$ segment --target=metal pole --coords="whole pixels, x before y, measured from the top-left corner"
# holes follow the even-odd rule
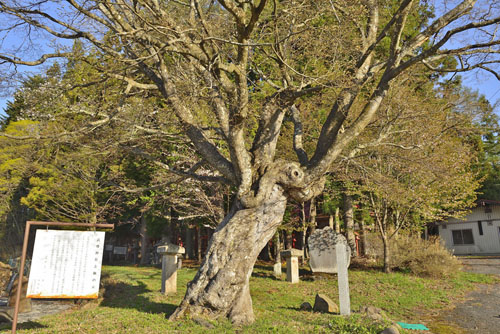
[[[21,295],[22,283],[24,275],[24,269],[26,257],[29,235],[31,225],[38,226],[61,226],[84,227],[92,228],[113,229],[115,224],[99,224],[77,223],[51,222],[31,221],[27,221],[25,231],[22,251],[21,262],[19,270],[17,291],[16,292],[16,297],[12,327],[12,334],[16,334],[18,316],[19,310],[19,306]]]

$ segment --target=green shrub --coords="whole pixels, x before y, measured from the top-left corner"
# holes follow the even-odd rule
[[[436,278],[450,275],[457,272],[461,267],[461,262],[446,249],[440,241],[440,237],[431,237],[428,241],[418,237],[404,236],[399,236],[393,240],[393,260],[392,264],[394,268],[401,270],[406,270],[418,276],[427,277],[432,277]]]
[[[426,240],[417,235],[405,235],[401,233],[390,240],[391,266],[394,270],[408,272],[421,277],[439,277],[448,276],[460,270],[461,266],[460,261],[445,248],[441,242],[439,237],[432,237]],[[382,265],[383,257],[383,245],[381,239],[377,234],[373,233],[368,236],[370,255],[373,257]]]

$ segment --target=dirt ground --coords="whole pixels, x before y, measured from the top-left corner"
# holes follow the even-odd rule
[[[478,289],[468,294],[465,302],[457,305],[454,309],[442,314],[440,318],[445,321],[463,329],[465,333],[484,334],[496,334],[500,333],[500,283],[493,285],[480,285]],[[479,273],[492,274],[500,276],[500,256],[493,257],[473,258],[460,258],[464,266],[464,270]]]
[[[471,272],[488,274],[492,274],[500,276],[500,256],[490,256],[486,257],[481,257],[459,258],[464,265],[464,270]]]

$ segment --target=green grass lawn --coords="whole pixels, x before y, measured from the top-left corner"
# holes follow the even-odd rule
[[[183,268],[178,273],[178,293],[170,296],[164,296],[159,293],[161,269],[149,267],[107,266],[103,267],[103,283],[107,291],[99,299],[62,314],[46,317],[27,324],[19,324],[18,333],[215,333],[378,333],[387,323],[376,323],[355,313],[350,318],[299,310],[300,303],[307,301],[313,304],[316,293],[324,293],[335,301],[338,297],[336,276],[323,276],[315,280],[305,271],[301,274],[301,282],[293,285],[271,277],[271,266],[256,265],[251,282],[251,290],[256,321],[253,325],[234,329],[228,321],[212,321],[215,328],[209,329],[189,320],[170,322],[166,317],[172,313],[184,295],[186,283],[194,277],[196,268]],[[419,278],[403,273],[385,274],[377,270],[353,269],[349,273],[352,310],[356,311],[361,306],[372,305],[383,309],[392,320],[413,323],[425,322],[429,315],[449,306],[454,300],[473,288],[474,283],[493,283],[496,279],[486,275],[459,273],[453,278],[440,280]],[[5,326],[1,333],[9,333]]]

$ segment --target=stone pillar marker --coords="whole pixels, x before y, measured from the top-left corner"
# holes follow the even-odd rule
[[[350,315],[350,297],[349,293],[348,272],[348,265],[346,257],[346,245],[343,243],[338,243],[336,246],[336,253],[338,276],[338,286],[339,294],[340,314],[343,315]]]
[[[304,256],[303,255],[303,251],[298,249],[293,249],[293,248],[281,252],[281,256],[285,258],[286,258],[287,264],[287,281],[293,283],[298,283],[299,281],[299,270],[298,257]]]
[[[281,279],[282,271],[281,261],[278,262],[276,262],[273,266],[273,272],[275,277],[279,279],[280,277]]]
[[[161,292],[166,295],[178,292],[177,291],[177,276],[178,260],[178,256],[185,253],[185,249],[183,247],[172,244],[165,244],[167,245],[157,246],[157,253],[162,256],[162,265]]]

